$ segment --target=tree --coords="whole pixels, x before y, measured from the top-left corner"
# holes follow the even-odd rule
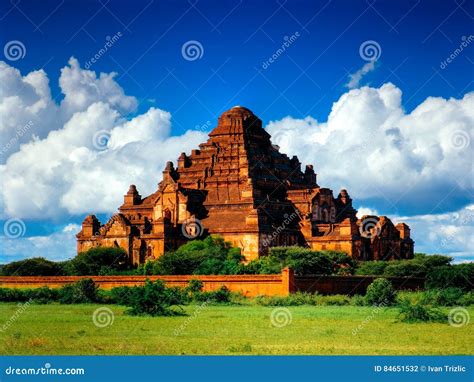
[[[32,258],[19,261],[12,262],[8,264],[3,265],[1,269],[1,274],[4,276],[49,276],[62,275],[63,271],[60,264],[46,259],[41,257],[36,258]]]
[[[66,273],[70,275],[95,275],[112,274],[115,272],[130,269],[131,266],[129,262],[127,254],[122,248],[114,247],[96,247],[80,253],[72,259],[63,263],[63,266]]]

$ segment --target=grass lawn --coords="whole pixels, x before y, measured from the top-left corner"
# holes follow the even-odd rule
[[[18,308],[17,304],[0,303],[0,324],[9,323],[0,333],[0,354],[6,355],[21,354],[51,354],[55,355],[70,354],[84,355],[109,354],[131,355],[150,354],[294,354],[443,355],[474,354],[474,339],[473,322],[458,329],[447,324],[433,323],[405,324],[396,321],[397,308],[388,308],[375,312],[371,307],[335,306],[310,306],[288,307],[292,317],[291,323],[283,327],[273,327],[270,316],[274,308],[251,305],[233,306],[207,306],[202,309],[195,305],[184,307],[189,316],[169,317],[131,317],[124,314],[124,307],[114,305],[106,306],[115,313],[112,325],[102,328],[95,326],[92,320],[93,312],[102,305],[38,305],[32,304],[14,318]],[[474,318],[474,306],[467,309]],[[360,325],[361,329],[354,335],[353,331]]]

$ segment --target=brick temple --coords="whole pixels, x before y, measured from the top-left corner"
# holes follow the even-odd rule
[[[414,242],[410,237],[410,228],[404,223],[394,224],[387,216],[365,216],[358,220],[348,192],[342,188],[336,197],[331,189],[319,187],[313,165],[306,165],[303,172],[297,156],[290,158],[271,142],[271,137],[262,127],[262,121],[247,108],[236,106],[225,112],[219,117],[217,126],[209,133],[209,139],[190,154],[180,153],[176,168],[171,161],[167,163],[157,190],[149,196],[141,197],[135,185],[131,185],[118,212],[103,226],[94,215],[88,215],[82,223],[82,229],[77,235],[77,252],[97,246],[118,246],[126,250],[133,264],[138,264],[160,256],[166,251],[175,249],[190,240],[211,235],[219,235],[241,249],[247,261],[268,254],[268,247],[300,245],[317,250],[332,250],[345,252],[358,260],[379,260],[409,258],[413,257]]]

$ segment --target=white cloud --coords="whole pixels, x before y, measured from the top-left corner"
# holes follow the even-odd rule
[[[357,218],[360,219],[364,216],[369,215],[373,215],[377,216],[380,215],[378,211],[375,209],[370,208],[366,207],[359,207],[357,210]]]
[[[49,100],[46,113],[61,116],[59,123],[42,137],[30,139],[9,156],[5,164],[0,167],[0,174],[2,178],[1,202],[6,215],[24,219],[38,219],[61,218],[68,214],[78,215],[88,213],[112,213],[121,203],[130,183],[135,183],[144,196],[155,191],[166,161],[176,159],[181,151],[190,151],[207,138],[206,134],[191,130],[178,137],[171,136],[170,113],[156,108],[151,108],[145,113],[130,120],[123,117],[123,113],[132,111],[136,106],[136,99],[125,95],[122,88],[113,80],[114,74],[101,74],[98,78],[94,72],[81,69],[76,59],[71,59],[68,66],[63,69],[59,82],[65,96],[59,107]],[[0,94],[10,94],[25,104],[31,104],[40,94],[49,95],[45,73],[23,76],[4,63],[0,70],[6,70],[17,79],[17,84],[0,85]],[[26,94],[21,89],[21,81],[37,76],[36,90]]]
[[[447,254],[453,257],[456,263],[468,261],[474,261],[474,203],[457,211],[448,213],[398,217],[393,217],[394,223],[405,222],[410,225],[412,236],[415,241],[415,251],[418,252]]]
[[[114,79],[117,73],[101,73],[98,77],[94,71],[86,70],[81,69],[79,63],[74,57],[69,60],[69,66],[64,67],[61,71],[61,75],[59,81],[60,86],[65,96],[61,104],[61,108],[67,115],[71,115],[76,112],[84,110],[93,103],[106,100],[115,109],[123,113],[127,113],[133,111],[137,105],[137,100],[133,97],[125,95],[123,90]]]
[[[5,216],[27,219],[63,219],[67,214],[110,213],[115,211],[130,183],[135,183],[144,196],[155,190],[166,161],[175,159],[183,151],[188,152],[207,139],[206,133],[191,130],[180,136],[171,136],[171,117],[168,112],[152,107],[145,113],[130,119],[123,116],[137,107],[136,99],[125,95],[112,74],[99,74],[81,69],[76,60],[71,59],[68,66],[62,70],[60,85],[65,98],[59,105],[51,99],[48,78],[42,70],[22,76],[19,71],[0,61],[0,126],[2,137],[16,137],[0,167],[2,183],[0,202]],[[322,123],[310,116],[297,120],[290,116],[269,123],[266,127],[283,152],[299,156],[302,163],[314,163],[320,185],[336,189],[347,188],[353,198],[368,206],[375,207],[369,200],[383,197],[393,201],[410,201],[424,211],[425,215],[413,210],[415,216],[399,218],[411,225],[417,251],[452,253],[458,259],[469,259],[472,254],[473,219],[467,224],[452,223],[450,214],[430,214],[435,204],[444,199],[453,199],[461,191],[472,190],[472,127],[474,123],[474,93],[467,94],[461,99],[428,98],[409,114],[401,106],[402,91],[392,84],[386,84],[379,88],[362,87],[343,94],[333,106],[327,122]],[[73,225],[51,235],[11,240],[2,237],[2,250],[8,260],[20,253],[30,256],[47,256],[54,259],[70,257],[75,253],[75,234],[80,227]],[[18,137],[17,128],[30,120],[34,122],[29,133]],[[474,209],[470,206],[456,213],[462,221]],[[373,208],[360,208],[359,213],[378,214]],[[106,137],[104,141],[98,140],[98,135]],[[380,213],[388,213],[376,206]]]
[[[364,76],[375,69],[376,62],[375,60],[367,62],[361,69],[360,69],[354,73],[349,75],[349,81],[347,85],[346,85],[349,89],[353,89],[359,87],[360,82]]]
[[[76,241],[75,234],[80,230],[80,226],[76,224],[68,224],[60,230],[50,235],[26,237],[14,238],[9,238],[5,236],[0,236],[0,245],[2,249],[0,260],[0,264],[3,264],[27,258],[36,257],[43,257],[51,260],[58,261],[69,259],[76,255]]]
[[[373,198],[385,199],[395,203],[406,204],[425,211],[432,210],[437,203],[450,201],[467,194],[466,190],[472,190],[472,144],[474,120],[474,92],[468,93],[461,99],[428,98],[409,114],[401,106],[402,91],[391,83],[378,88],[363,87],[344,93],[334,105],[326,123],[318,123],[314,118],[296,119],[287,116],[281,120],[271,122],[265,127],[282,151],[290,155],[298,155],[302,163],[313,163],[319,175],[318,184],[336,189],[346,188],[354,199],[361,200]]]
[[[0,149],[0,163],[4,163],[9,155],[18,150],[20,144],[28,142],[34,137],[43,138],[51,131],[61,129],[63,125],[72,118],[75,113],[85,111],[93,104],[99,102],[105,103],[121,114],[126,114],[135,110],[138,101],[133,97],[126,96],[122,88],[114,81],[115,73],[101,73],[98,77],[95,72],[81,69],[78,62],[75,58],[71,58],[68,65],[62,69],[59,84],[64,98],[58,106],[52,98],[47,75],[43,70],[34,71],[24,76],[16,69],[0,60],[0,133],[2,137],[2,145]]]

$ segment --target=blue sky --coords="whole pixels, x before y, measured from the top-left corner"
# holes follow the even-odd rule
[[[27,46],[27,59],[16,62],[14,66],[25,72],[44,67],[54,79],[72,54],[84,65],[103,45],[106,38],[120,31],[125,36],[92,68],[99,72],[118,71],[118,82],[131,94],[144,101],[139,112],[149,107],[148,99],[154,99],[159,106],[170,111],[177,123],[176,132],[194,126],[200,121],[212,120],[223,111],[237,103],[248,105],[265,120],[278,119],[287,114],[302,118],[309,113],[319,120],[325,120],[334,101],[347,90],[344,86],[348,74],[358,69],[363,62],[359,54],[359,45],[365,40],[376,40],[382,48],[380,67],[364,81],[377,86],[389,81],[404,88],[404,107],[410,110],[428,96],[458,97],[473,88],[466,77],[473,69],[467,56],[455,61],[449,69],[429,80],[441,63],[473,28],[467,12],[474,13],[467,1],[461,8],[455,1],[375,1],[371,7],[367,1],[281,1],[282,6],[275,1],[219,1],[196,1],[195,5],[187,1],[86,1],[81,2],[23,1],[2,20],[2,36],[5,41],[20,40]],[[266,79],[256,73],[284,40],[296,31],[302,36],[281,59],[264,72]],[[198,40],[205,50],[202,59],[193,63],[182,59],[181,47],[188,40]],[[2,15],[14,7],[4,1]],[[57,85],[52,81],[53,95],[61,95]]]
[[[166,136],[172,148],[172,137],[181,137],[189,131],[195,134],[177,145],[187,148],[202,140],[197,134],[212,128],[221,113],[237,103],[252,109],[270,129],[298,133],[296,126],[304,126],[302,134],[314,137],[314,146],[307,146],[296,140],[286,147],[289,153],[313,161],[323,185],[334,188],[345,185],[336,175],[351,157],[351,146],[333,154],[341,163],[330,164],[323,142],[324,128],[338,130],[327,122],[329,114],[336,115],[334,104],[341,99],[341,109],[347,110],[347,129],[353,129],[350,110],[359,110],[356,101],[343,101],[350,91],[365,102],[360,110],[375,114],[373,103],[381,99],[400,97],[400,106],[387,105],[392,117],[403,112],[404,118],[393,127],[411,144],[416,141],[413,158],[404,156],[404,166],[427,179],[407,193],[390,179],[383,180],[392,165],[389,160],[376,178],[348,169],[355,179],[346,182],[355,189],[357,207],[396,217],[407,217],[418,227],[442,221],[443,230],[434,232],[420,228],[416,239],[422,250],[455,254],[462,253],[461,260],[471,258],[470,249],[460,245],[472,231],[472,182],[466,181],[472,176],[465,158],[472,158],[472,121],[466,116],[453,123],[452,132],[464,132],[460,138],[468,138],[467,146],[453,154],[445,152],[438,158],[434,151],[422,156],[426,162],[440,159],[439,175],[454,165],[456,177],[448,181],[436,175],[438,168],[431,163],[428,167],[417,155],[423,148],[419,147],[431,125],[436,129],[458,113],[452,108],[467,109],[460,101],[473,90],[473,51],[471,45],[473,4],[466,1],[230,1],[43,1],[22,1],[18,3],[3,2],[0,8],[1,43],[4,48],[11,41],[22,42],[25,52],[24,58],[11,60],[3,54],[1,58],[8,66],[19,70],[22,76],[43,68],[55,104],[70,108],[68,119],[93,103],[74,99],[80,86],[104,89],[94,100],[107,100],[124,118],[131,120],[147,113],[152,108],[168,112],[170,117],[153,115],[170,129]],[[50,213],[45,201],[37,202],[39,213],[29,215],[23,212],[11,195],[4,196],[4,220],[20,217],[27,228],[22,238],[6,243],[0,261],[39,253],[42,248],[32,247],[27,237],[42,236],[46,242],[66,228],[81,222],[87,209],[75,206],[78,189],[62,202],[74,205],[58,215]],[[118,36],[112,47],[87,69],[96,73],[118,73],[114,78],[99,84],[86,76],[78,80],[86,65],[113,36]],[[7,153],[5,172],[11,174],[18,158],[29,156],[18,152],[20,144],[32,142],[25,140]],[[360,47],[367,41],[375,43],[379,58],[372,63],[361,56]],[[191,41],[198,42],[199,58],[191,61],[183,55],[183,45]],[[422,104],[440,114],[423,120],[411,113]],[[79,67],[69,64],[72,69],[62,88],[58,81],[71,56],[77,60]],[[159,182],[161,161],[156,161],[156,166],[146,169],[152,184]],[[34,183],[43,183],[48,171],[38,170],[27,179]],[[59,126],[44,126],[35,134],[42,140]],[[110,208],[98,208],[92,203],[90,208],[104,219],[111,214]],[[448,231],[457,239],[446,245],[439,246],[439,240]],[[369,68],[349,87],[350,77],[370,64]],[[384,149],[378,143],[366,150],[382,156]],[[419,127],[419,135],[403,132],[410,123]],[[464,41],[466,46],[446,66],[446,61]],[[393,87],[383,90],[358,92],[360,88],[380,89],[389,82]],[[442,97],[445,102],[424,104],[429,97]],[[112,206],[125,190],[120,190],[108,199]],[[293,40],[281,55],[276,53],[289,38]],[[64,102],[64,88],[69,88],[71,102]],[[368,194],[362,192],[364,182],[373,186]],[[427,137],[427,145],[444,144]],[[401,179],[408,189],[413,178]],[[390,160],[400,163],[397,151]],[[460,104],[450,105],[449,98],[457,99]],[[56,180],[61,188],[63,172]],[[30,192],[46,192],[43,186]],[[156,150],[165,152],[164,146],[156,145]],[[18,95],[29,99],[20,88]],[[168,154],[173,161],[180,154]],[[276,54],[277,58],[268,65],[268,60]],[[454,155],[465,159],[461,165]],[[132,103],[124,95],[135,97]]]

